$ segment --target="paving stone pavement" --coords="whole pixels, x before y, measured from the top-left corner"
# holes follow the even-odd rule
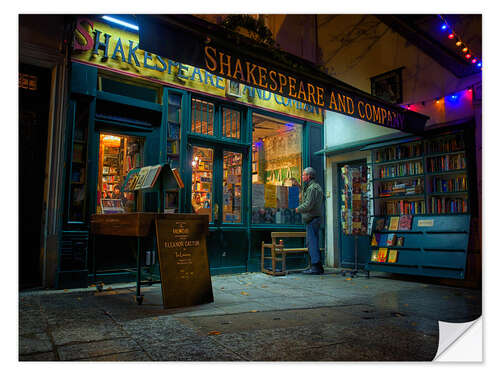
[[[20,292],[19,297],[19,361],[320,361],[430,361],[435,357],[439,342],[438,320],[450,322],[463,322],[475,320],[481,315],[482,290],[450,287],[422,282],[400,280],[377,274],[367,277],[346,277],[331,268],[324,275],[316,276],[293,273],[278,278],[260,273],[212,276],[214,303],[185,308],[163,309],[161,287],[157,284],[141,288],[145,300],[140,306],[135,303],[135,284],[107,284],[101,292],[91,287],[84,289]]]

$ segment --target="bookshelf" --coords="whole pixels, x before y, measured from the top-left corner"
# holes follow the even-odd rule
[[[373,228],[370,240],[370,257],[366,266],[367,270],[374,271],[446,278],[465,279],[467,254],[470,231],[470,215],[461,214],[451,215],[441,214],[443,215],[408,215],[406,222],[410,224],[404,230],[401,226],[401,216],[375,216],[373,223]],[[398,226],[390,228],[391,220],[398,221]]]
[[[426,181],[428,194],[427,199],[427,204],[429,213],[434,214],[457,214],[469,212],[469,201],[467,161],[465,146],[464,134],[460,132],[439,137],[435,137],[425,140],[426,160]]]
[[[446,134],[434,135],[419,139],[413,138],[402,144],[389,145],[379,148],[372,147],[372,161],[374,194],[373,199],[374,212],[370,245],[370,259],[367,265],[367,270],[447,278],[464,279],[470,230],[470,212],[468,164],[464,131],[454,131]],[[389,226],[391,220],[396,222],[404,216],[412,218],[410,228],[401,229],[398,225]],[[386,223],[382,226],[378,225],[382,221]]]
[[[469,187],[467,167],[467,158],[463,131],[450,134],[430,137],[425,139],[374,149],[372,153],[372,160],[374,196],[374,213],[381,216],[410,214],[414,215],[423,214],[460,214],[469,213]]]
[[[376,215],[426,214],[425,193],[425,181],[423,147],[420,141],[401,144],[374,150],[372,154],[373,185],[374,189],[374,211]]]

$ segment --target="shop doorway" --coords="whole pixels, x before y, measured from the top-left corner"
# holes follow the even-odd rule
[[[247,255],[247,213],[244,209],[247,198],[246,176],[247,153],[244,147],[215,145],[196,143],[190,144],[191,177],[191,203],[192,213],[209,216],[209,236],[207,244],[211,269],[220,268],[245,268]]]
[[[43,208],[47,142],[50,100],[51,73],[50,69],[41,68],[20,63],[19,71],[19,206],[19,288],[24,289],[42,286],[41,261],[42,214]]]
[[[365,160],[360,160],[347,163],[340,163],[337,170],[339,191],[338,211],[340,262],[340,267],[352,269],[363,269],[369,259],[369,236],[367,235],[368,215],[368,198],[366,193],[367,175],[367,166]],[[349,180],[346,182],[342,168],[349,170]]]

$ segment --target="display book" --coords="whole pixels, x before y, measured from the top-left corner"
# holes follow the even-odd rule
[[[154,188],[162,172],[168,167],[172,174],[176,184],[175,189],[168,185],[165,190],[165,201],[164,213],[172,213],[177,210],[178,200],[178,189],[184,188],[184,185],[180,176],[178,169],[174,168],[172,170],[168,164],[159,164],[157,165],[147,166],[140,168],[135,168],[129,171],[125,178],[120,191],[127,192],[135,192]],[[101,199],[102,213],[122,213],[124,210],[120,199]],[[174,197],[171,195],[173,194],[177,195]]]
[[[426,138],[375,149],[372,153],[372,166],[374,173],[373,183],[374,191],[374,215],[384,216],[408,214],[412,215],[425,214],[452,214],[469,212],[467,164],[463,130]]]
[[[341,175],[343,184],[340,189],[341,203],[341,224],[342,230],[345,235],[364,235],[368,233],[368,218],[369,214],[368,195],[368,170],[365,164],[357,166],[352,166],[346,165],[341,168]]]
[[[378,263],[397,263],[398,257],[398,250],[404,246],[405,240],[404,231],[410,231],[412,227],[412,215],[403,215],[401,216],[393,216],[388,218],[384,217],[375,218],[371,239],[370,246],[372,248],[370,261]]]

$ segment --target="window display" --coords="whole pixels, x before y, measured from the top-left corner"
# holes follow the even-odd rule
[[[252,224],[302,224],[301,215],[295,212],[295,208],[299,205],[300,197],[302,162],[302,125],[288,123],[260,115],[255,115],[253,119],[252,172]]]
[[[209,222],[212,222],[212,195],[213,157],[213,149],[194,146],[193,149],[192,172],[192,196],[191,200],[193,211],[198,214],[205,214],[209,215]]]
[[[136,200],[136,194],[132,191],[125,191],[124,186],[125,178],[130,170],[142,167],[143,161],[142,155],[144,143],[144,139],[139,137],[127,136],[112,134],[100,133],[100,140],[99,157],[97,207],[96,212],[101,213],[135,212],[137,207]]]
[[[242,154],[228,151],[224,151],[224,158],[223,189],[223,223],[241,223],[241,185],[242,163]]]

